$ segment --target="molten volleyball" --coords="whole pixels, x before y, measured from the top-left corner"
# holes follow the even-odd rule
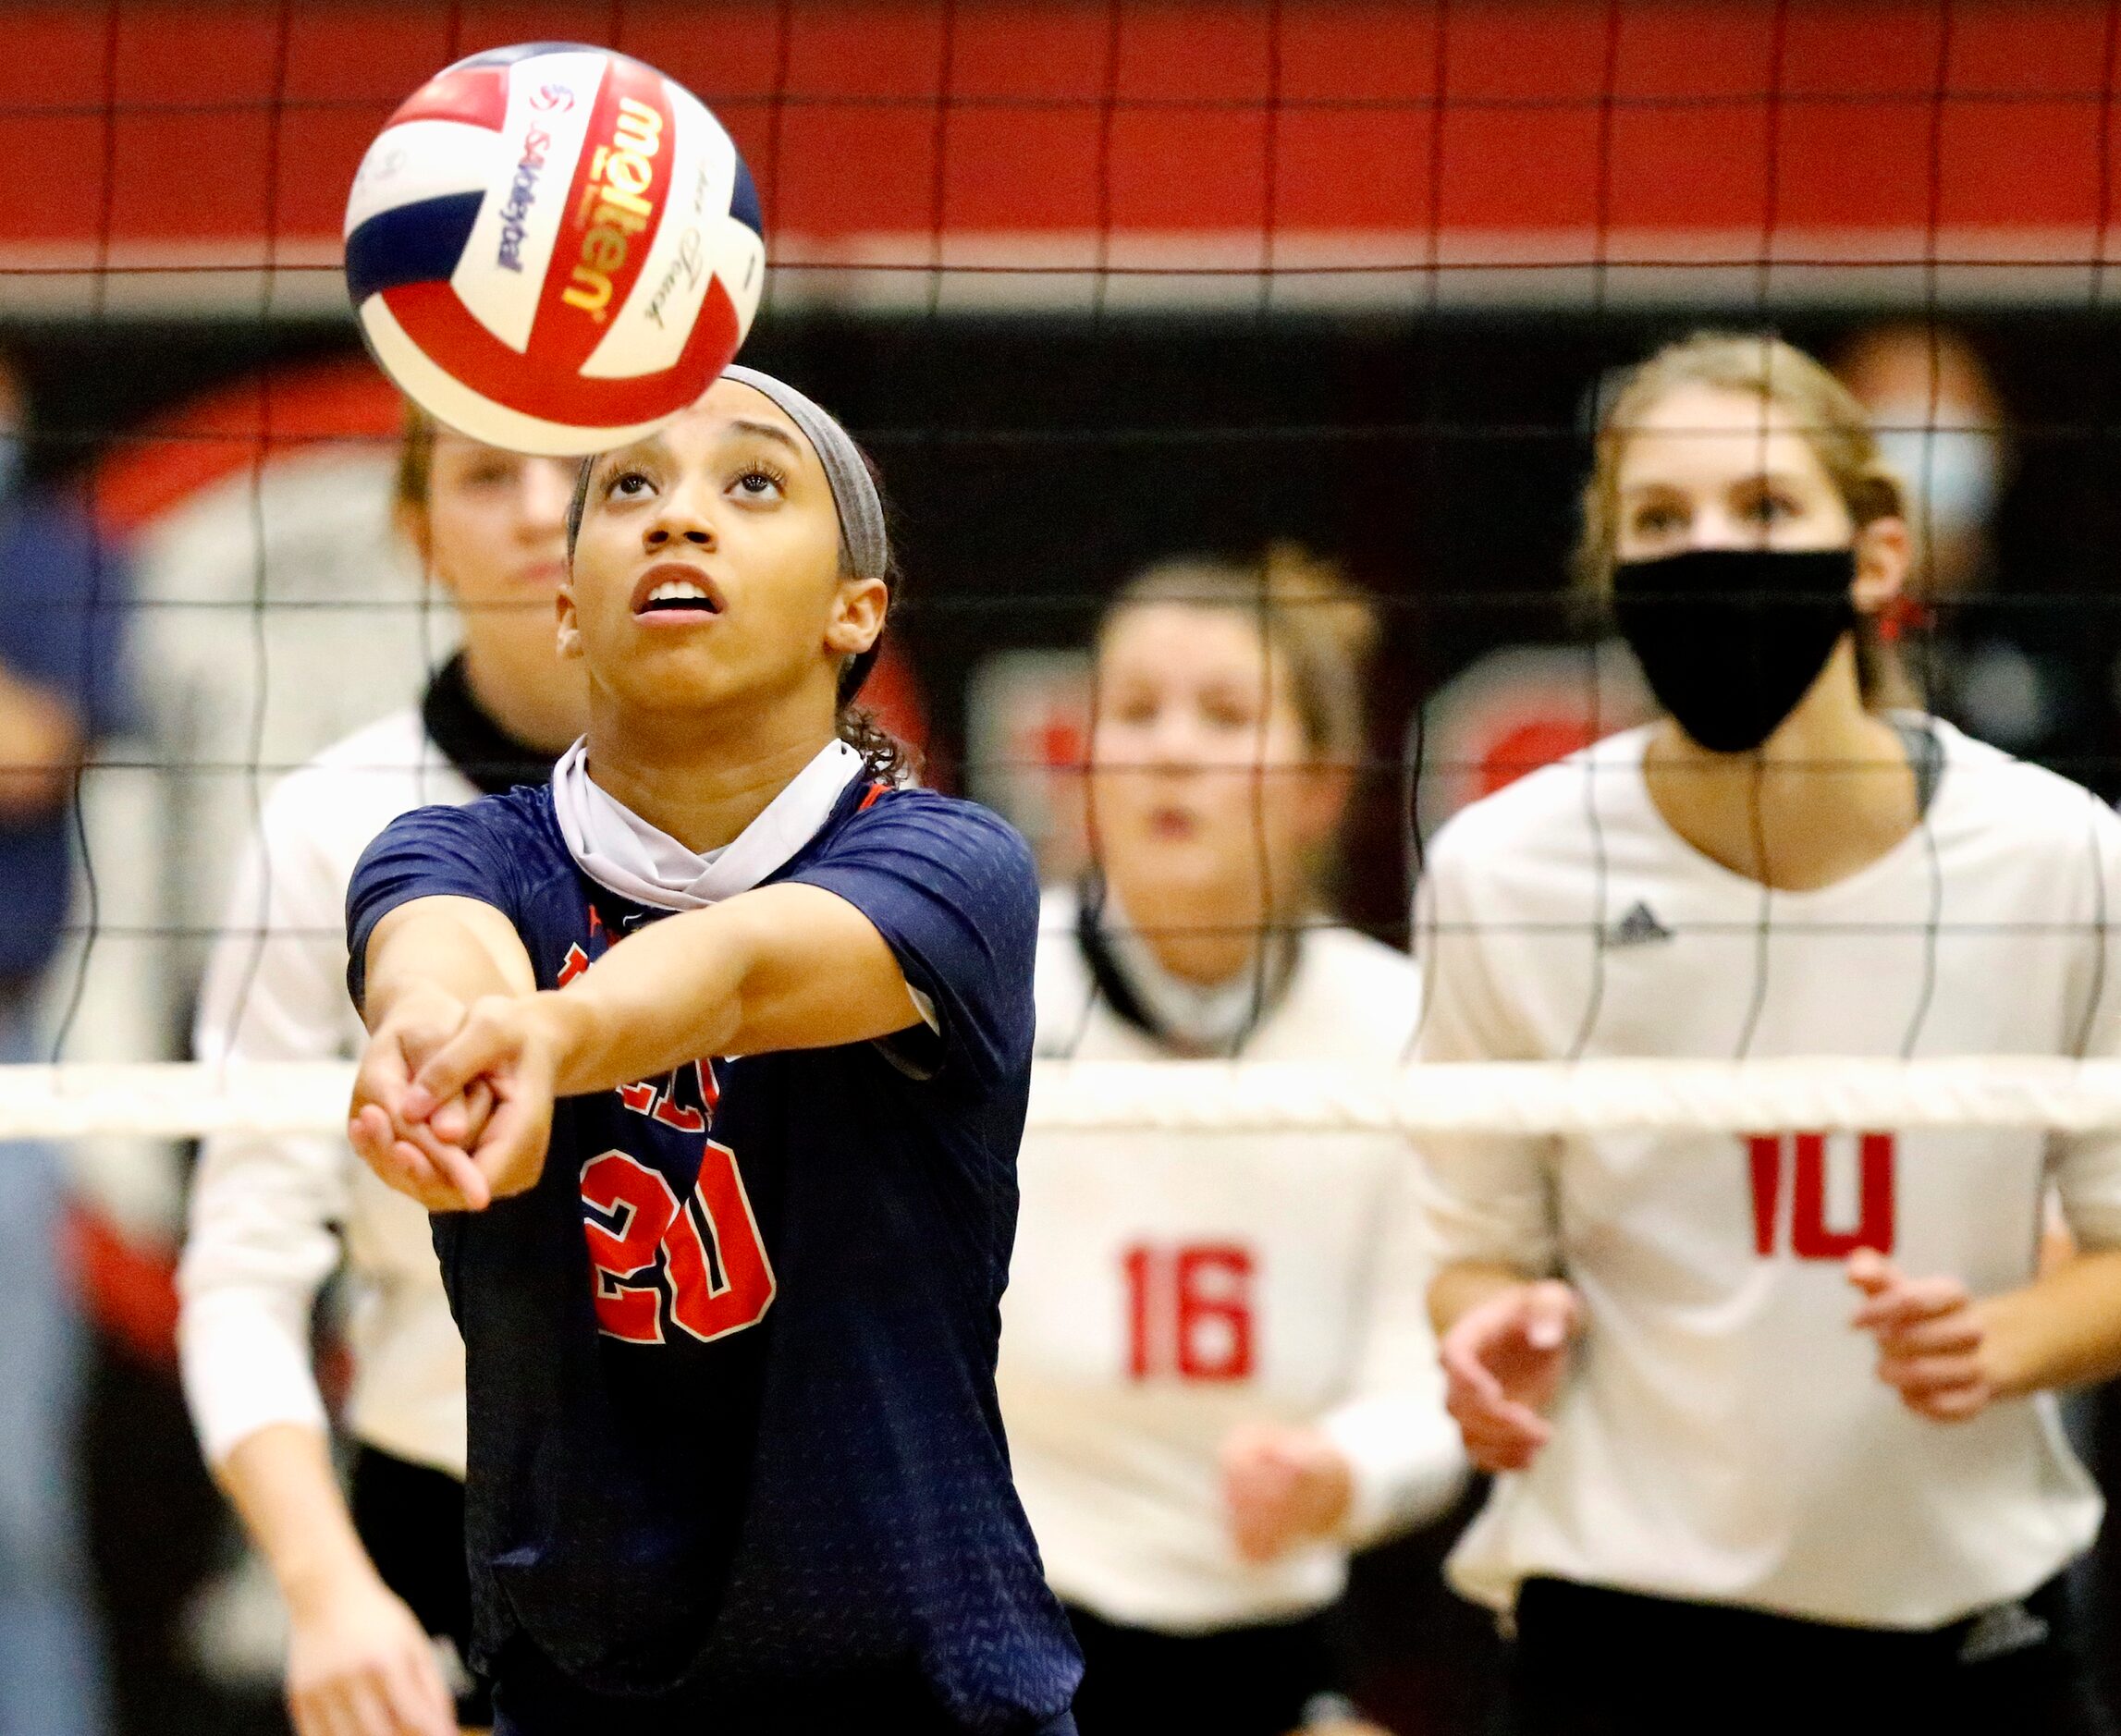
[[[698,398],[733,357],[751,324],[766,274],[761,216],[752,178],[728,134],[698,99],[649,66],[619,53],[571,44],[532,44],[479,54],[447,67],[399,107],[368,150],[350,191],[344,226],[347,284],[368,347],[398,387],[441,421],[487,444],[546,456],[594,453],[644,436]]]

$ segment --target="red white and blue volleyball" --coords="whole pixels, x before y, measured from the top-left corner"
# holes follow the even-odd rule
[[[754,313],[766,274],[760,210],[751,177],[729,135],[701,101],[650,66],[615,51],[544,43],[482,53],[449,66],[399,107],[367,151],[350,192],[344,227],[347,285],[368,347],[396,385],[439,420],[487,444],[540,455],[583,455],[646,436],[698,398],[737,352]]]

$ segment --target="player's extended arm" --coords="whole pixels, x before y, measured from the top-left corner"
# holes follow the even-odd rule
[[[556,1085],[559,1095],[595,1091],[661,1074],[697,1057],[834,1046],[885,1036],[922,1022],[897,957],[867,917],[840,897],[815,886],[788,885],[761,888],[655,924],[621,941],[566,989],[537,998],[556,1044]]]
[[[379,921],[368,941],[362,1012],[371,1034],[358,1070],[348,1132],[355,1150],[384,1180],[435,1211],[483,1207],[491,1197],[484,1180],[460,1148],[475,1136],[490,1101],[483,1084],[433,1114],[409,1115],[406,1102],[414,1071],[464,1025],[467,1009],[483,999],[533,993],[535,975],[521,938],[503,912],[474,899],[442,896],[411,899]]]
[[[2103,1382],[2121,1373],[2121,1249],[2080,1253],[2057,1264],[2029,1286],[1990,1298],[1975,1306],[1982,1320],[1991,1377],[2001,1396],[2018,1396],[2039,1390]]]
[[[1976,1301],[1955,1278],[1907,1278],[1878,1253],[1863,1249],[1849,1258],[1849,1279],[1864,1296],[1854,1323],[1878,1338],[1878,1375],[1897,1390],[1909,1409],[1937,1421],[1965,1421],[1995,1401],[2051,1388],[2099,1382],[2121,1372],[2121,1249],[2077,1253],[2057,1262],[2029,1285]]]
[[[848,901],[820,887],[791,884],[758,888],[702,910],[673,916],[627,937],[562,990],[490,996],[472,1004],[461,1031],[420,1065],[404,1109],[413,1122],[435,1116],[434,1133],[450,1139],[438,1116],[460,1094],[484,1081],[494,1091],[496,1108],[476,1137],[473,1157],[494,1196],[532,1186],[541,1170],[554,1097],[604,1090],[662,1074],[698,1057],[833,1046],[886,1036],[921,1022],[922,1015],[893,951],[868,918]]]
[[[287,1687],[288,1705],[299,1736],[455,1736],[455,1713],[426,1635],[408,1608],[382,1583],[360,1543],[331,1468],[325,1436],[313,1426],[281,1422],[252,1432],[234,1448],[215,1473],[270,1565],[289,1606],[291,1623]]]

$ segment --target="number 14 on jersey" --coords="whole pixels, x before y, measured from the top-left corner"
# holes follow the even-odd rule
[[[1896,1142],[1890,1131],[1833,1136],[1817,1131],[1747,1136],[1756,1253],[1765,1259],[1783,1248],[1798,1259],[1839,1261],[1861,1247],[1890,1256],[1895,1242]],[[1829,1192],[1843,1194],[1842,1210],[1830,1207]],[[1852,1193],[1854,1212],[1846,1210]]]

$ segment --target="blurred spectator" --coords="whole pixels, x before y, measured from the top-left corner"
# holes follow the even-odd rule
[[[1340,1717],[1342,1679],[1325,1613],[1343,1591],[1350,1551],[1435,1514],[1458,1490],[1464,1461],[1442,1413],[1404,1143],[1360,1134],[1293,1140],[1279,1134],[1034,1134],[1021,1154],[1022,1206],[998,1379],[1020,1493],[1086,1658],[1075,1711],[1084,1736],[1212,1730],[1220,1736],[1275,1736]],[[1319,892],[1366,738],[1362,700],[1375,623],[1368,605],[1328,569],[1280,549],[1260,568],[1182,560],[1154,568],[1125,589],[1098,633],[1087,798],[1094,865],[1079,884],[1046,894],[1036,963],[1038,1054],[1112,1059],[1230,1056],[1250,1060],[1396,1060],[1415,1033],[1419,993],[1410,960],[1327,917]]]
[[[11,358],[0,353],[0,1064],[44,1059],[32,1017],[40,984],[60,942],[71,898],[69,810],[77,774],[91,743],[117,727],[128,700],[120,658],[121,575],[81,513],[25,482],[27,402],[22,379]],[[14,1140],[0,1147],[0,1731],[8,1736],[80,1736],[104,1728],[103,1667],[88,1592],[76,1473],[82,1347],[74,1288],[58,1257],[65,1193],[59,1154],[47,1144]]]
[[[1901,665],[1909,681],[1906,700],[1953,719],[1979,737],[2020,753],[2037,749],[2056,727],[2060,685],[2018,621],[1992,597],[2002,585],[1996,564],[1995,520],[2013,469],[2006,412],[1987,364],[1965,335],[1933,322],[1895,322],[1861,330],[1841,351],[1835,372],[1871,415],[1882,455],[1906,486],[1913,552],[1906,608],[1898,625]]]
[[[1962,595],[1991,581],[1992,522],[2010,472],[2003,406],[1987,366],[1967,337],[1949,327],[1925,323],[1895,323],[1861,331],[1843,350],[1836,372],[1871,416],[1882,455],[1906,486],[1909,526],[1915,541],[1912,583],[1919,596],[1934,601]]]

